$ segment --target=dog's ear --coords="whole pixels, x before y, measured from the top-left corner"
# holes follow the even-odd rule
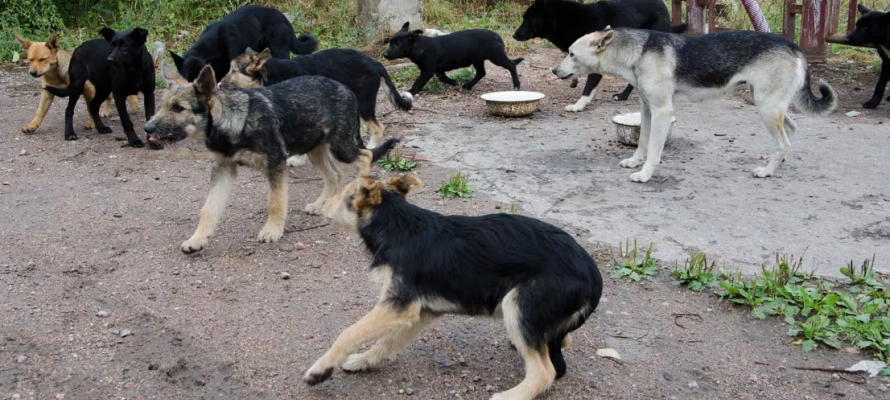
[[[52,51],[57,51],[59,48],[59,41],[57,33],[53,32],[49,37],[46,42],[46,47]]]
[[[262,69],[267,61],[272,58],[271,51],[269,48],[263,49],[263,51],[256,55],[256,63],[255,68],[258,70]]]
[[[131,31],[130,36],[136,38],[137,42],[141,44],[142,44],[146,43],[148,32],[148,31],[142,28],[137,27]]]
[[[167,63],[162,61],[161,64],[161,73],[168,87],[173,86],[179,86],[184,85],[188,83],[175,69],[170,67]]]
[[[354,205],[358,212],[362,214],[364,210],[380,205],[382,197],[381,192],[381,185],[379,181],[372,177],[363,177],[358,180],[357,191],[360,197],[356,199]]]
[[[404,199],[410,191],[421,187],[422,182],[416,176],[412,174],[413,175],[405,175],[391,178],[388,182],[388,186],[392,187],[396,191],[394,192]]]
[[[177,70],[181,70],[184,64],[184,59],[180,56],[175,53],[171,50],[170,49],[169,53],[174,62],[174,64]]]
[[[32,42],[29,40],[24,38],[18,34],[15,34],[16,41],[18,42],[25,51],[31,46]]]
[[[194,82],[194,88],[199,102],[206,105],[209,101],[213,93],[216,89],[216,84],[215,73],[210,65],[205,65]]]
[[[116,33],[113,29],[107,27],[103,27],[100,31],[100,35],[104,37],[108,42],[111,42],[113,38]]]
[[[405,32],[407,32],[409,28],[409,22],[405,22],[400,31]]]
[[[610,29],[607,26],[607,30],[600,32],[595,33],[591,45],[596,53],[599,53],[605,50],[611,42],[614,37],[615,31]]]
[[[423,34],[423,30],[415,30],[411,32],[410,31],[409,38],[412,40],[416,40],[417,36]]]
[[[245,54],[248,55],[254,55],[258,54],[257,52],[250,47],[249,47],[245,50]]]
[[[859,12],[862,14],[865,14],[871,11],[870,9],[860,3],[857,7]]]

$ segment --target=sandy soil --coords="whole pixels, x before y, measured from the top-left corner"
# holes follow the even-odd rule
[[[217,233],[204,251],[192,257],[180,253],[179,244],[191,234],[207,189],[211,165],[198,142],[189,140],[161,151],[122,147],[120,121],[112,119],[113,136],[84,132],[76,142],[62,141],[64,102],[57,103],[36,135],[21,135],[20,128],[31,119],[40,87],[21,68],[0,71],[0,272],[0,398],[20,399],[391,399],[411,396],[422,399],[484,399],[519,382],[523,374],[521,361],[497,322],[450,316],[430,327],[390,365],[362,375],[336,372],[332,381],[308,389],[299,376],[333,341],[337,334],[371,308],[377,296],[367,274],[368,257],[354,233],[326,225],[326,220],[299,212],[321,189],[320,176],[306,165],[291,171],[291,212],[282,242],[262,245],[254,240],[265,219],[266,182],[258,173],[244,169]],[[757,321],[712,297],[671,286],[665,272],[655,283],[640,285],[606,279],[602,306],[578,332],[567,356],[570,371],[541,399],[835,398],[880,399],[890,394],[890,379],[879,378],[856,384],[830,373],[795,370],[795,366],[845,367],[869,356],[850,349],[804,354],[783,334],[788,328],[778,321]],[[617,227],[591,221],[610,218],[594,199],[576,203],[593,207],[583,220],[568,211],[563,181],[583,181],[582,171],[611,175],[592,190],[665,195],[665,186],[682,187],[695,184],[696,177],[680,178],[677,158],[661,167],[662,183],[636,187],[623,182],[629,172],[586,164],[607,156],[610,165],[630,150],[607,145],[585,148],[589,138],[578,141],[570,151],[533,144],[572,140],[586,125],[601,131],[610,107],[633,110],[632,102],[618,105],[603,100],[586,113],[569,115],[560,111],[580,91],[547,80],[547,69],[560,57],[551,49],[538,49],[521,69],[525,87],[543,91],[551,97],[531,120],[502,120],[487,116],[476,94],[508,88],[507,74],[493,67],[472,94],[452,89],[440,95],[421,95],[413,113],[394,112],[381,117],[391,135],[406,137],[404,149],[432,159],[417,170],[427,186],[412,197],[420,205],[447,213],[473,215],[494,212],[497,201],[518,201],[521,214],[544,218],[576,234],[596,257],[605,275],[609,268],[603,245],[636,235],[642,223],[632,219]],[[441,200],[434,192],[458,163],[472,171],[478,196],[468,200]],[[859,77],[838,89],[854,108],[869,95],[874,76]],[[689,168],[744,175],[744,169],[758,162],[752,156],[734,170],[724,162]],[[807,165],[793,158],[779,179],[758,183],[768,187],[791,180]],[[862,126],[887,120],[886,105],[855,120]],[[624,357],[621,363],[595,356],[596,349],[615,348]],[[489,154],[489,163],[471,164],[465,149]],[[527,159],[525,163],[504,164],[511,150]],[[694,147],[686,139],[672,145],[669,154]],[[609,80],[600,97],[616,92],[622,84]],[[735,252],[728,238],[714,246],[731,255]],[[558,175],[542,181],[533,171],[552,171]],[[824,193],[839,190],[822,181],[815,183]],[[800,119],[803,127],[816,127],[824,122]],[[683,206],[707,208],[710,198]],[[785,247],[770,245],[762,253],[780,251]],[[83,107],[79,107],[75,122],[83,124]],[[686,136],[690,125],[679,126],[676,133]],[[597,236],[602,226],[608,226],[608,238]],[[689,312],[703,318],[674,317]],[[873,242],[859,242],[864,249],[874,248]],[[671,230],[671,221],[654,227]],[[381,101],[381,115],[391,109]],[[693,113],[701,106],[684,106]]]

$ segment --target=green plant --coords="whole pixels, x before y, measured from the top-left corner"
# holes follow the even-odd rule
[[[610,246],[610,255],[613,261],[615,268],[611,271],[610,276],[615,279],[627,279],[638,283],[642,279],[652,281],[654,276],[658,275],[659,270],[656,266],[658,260],[651,255],[653,247],[652,242],[644,253],[639,250],[637,240],[635,239],[631,250],[629,238],[625,244],[619,243],[619,252],[617,258]]]
[[[715,262],[708,263],[707,257],[705,253],[693,253],[685,262],[683,267],[676,266],[672,274],[677,280],[672,283],[675,285],[685,285],[690,289],[696,291],[701,291],[708,287],[712,287],[716,285],[716,280],[714,272]]]
[[[420,71],[418,67],[412,64],[390,75],[397,87],[408,87],[412,85],[420,75]],[[428,80],[424,87],[426,91],[432,94],[437,94],[445,90],[445,84],[440,81],[436,78]]]
[[[388,171],[392,171],[407,172],[411,171],[417,167],[417,162],[410,158],[402,156],[400,149],[395,149],[383,158],[377,161],[377,164]]]
[[[449,177],[449,181],[442,185],[437,192],[440,196],[448,198],[458,197],[465,198],[472,197],[473,190],[468,184],[469,174],[462,174],[460,170]]]
[[[850,279],[854,285],[858,285],[865,284],[873,287],[875,286],[879,286],[875,278],[875,271],[874,267],[875,259],[875,255],[870,259],[865,259],[857,271],[852,260],[848,262],[848,266],[840,269],[840,273]]]
[[[467,68],[463,68],[456,71],[451,77],[462,85],[467,83],[472,80],[475,75],[475,69],[468,67]]]
[[[510,202],[510,207],[509,209],[505,209],[503,203],[499,202],[498,203],[495,207],[496,209],[501,210],[501,213],[511,214],[515,214],[514,215],[518,213],[518,211],[514,203]]]

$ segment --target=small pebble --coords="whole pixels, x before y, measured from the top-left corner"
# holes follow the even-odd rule
[[[289,280],[291,278],[291,274],[287,272],[281,272],[280,275],[281,279],[285,280]]]
[[[405,389],[405,394],[409,395],[410,396],[414,394],[415,392],[413,388],[408,387],[408,388]]]
[[[673,380],[673,376],[669,373],[667,372],[663,372],[663,378],[668,381],[672,381]]]
[[[695,381],[691,381],[688,383],[688,387],[692,389],[697,389],[699,386],[697,382]]]
[[[28,155],[28,153],[26,149],[22,149],[19,155],[20,156],[24,156]]]
[[[96,316],[102,318],[107,317],[109,316],[109,312],[105,310],[101,310],[97,312]]]
[[[22,363],[27,360],[27,356],[23,355],[20,355],[16,357],[16,362],[18,363]]]
[[[487,386],[486,384],[485,390],[488,392],[492,392],[496,389],[494,385],[488,384]]]
[[[295,246],[297,250],[302,250],[306,248],[306,246],[305,244],[301,242],[297,242]]]
[[[125,329],[120,332],[120,337],[123,338],[131,335],[132,333],[130,330],[126,329]]]

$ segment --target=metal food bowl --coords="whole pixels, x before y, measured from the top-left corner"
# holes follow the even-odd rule
[[[632,146],[638,146],[641,127],[641,114],[638,112],[619,115],[612,118],[612,121],[615,126],[618,140],[621,143]],[[668,131],[667,138],[671,136],[672,130],[676,117],[671,116],[671,124]]]
[[[504,91],[484,94],[480,97],[486,101],[489,110],[493,115],[509,117],[517,117],[530,115],[538,109],[539,103],[545,96],[543,93],[526,91]]]

